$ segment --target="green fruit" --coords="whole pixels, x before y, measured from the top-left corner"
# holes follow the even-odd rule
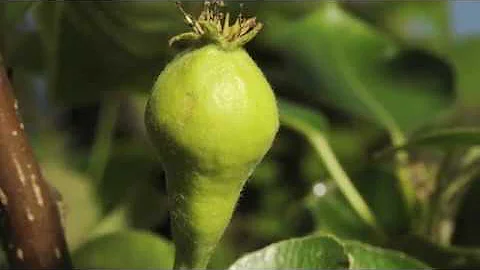
[[[208,21],[199,20],[206,30],[197,37],[192,33],[181,35],[180,39],[189,38],[194,41],[202,41],[201,45],[181,54],[168,64],[157,79],[147,105],[145,119],[147,128],[153,143],[158,150],[167,178],[167,186],[171,215],[171,225],[176,249],[175,268],[205,268],[212,253],[230,220],[243,185],[271,146],[279,125],[277,108],[273,91],[261,71],[240,44],[245,42],[241,35],[236,39],[229,41],[218,36],[206,35]]]

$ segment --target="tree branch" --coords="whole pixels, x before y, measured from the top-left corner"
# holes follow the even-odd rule
[[[0,204],[3,215],[3,227],[4,247],[7,253],[9,265],[13,269],[72,269],[71,262],[68,252],[57,204],[50,191],[48,184],[44,179],[39,166],[35,158],[24,131],[24,125],[19,121],[18,112],[18,103],[12,92],[12,88],[3,65],[0,65]]]

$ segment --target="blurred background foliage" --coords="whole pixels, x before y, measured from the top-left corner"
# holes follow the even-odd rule
[[[458,27],[460,19],[472,9],[480,12],[478,3],[459,12],[463,2],[439,1],[332,2],[324,1],[246,1],[243,11],[248,15],[255,14],[265,25],[264,30],[246,48],[267,76],[280,100],[288,102],[295,108],[285,113],[311,128],[312,132],[303,135],[294,125],[282,126],[273,147],[247,184],[232,221],[211,263],[210,268],[225,268],[242,254],[291,237],[327,232],[345,239],[358,240],[404,251],[436,267],[480,267],[480,257],[479,211],[480,185],[478,175],[479,114],[480,102],[480,21],[476,16],[467,24],[477,26],[466,32]],[[154,80],[165,65],[177,53],[167,45],[168,38],[187,29],[181,14],[173,2],[89,1],[67,2],[5,2],[0,4],[3,11],[4,62],[12,71],[12,79],[27,130],[46,177],[61,193],[66,206],[66,234],[76,264],[85,267],[169,267],[172,251],[163,171],[156,158],[143,127],[143,109]],[[319,152],[310,142],[309,136],[326,138],[334,154],[389,236],[389,241],[379,241],[377,232],[373,230],[358,216],[337,186]],[[415,213],[411,214],[405,205],[399,183],[394,148],[408,143],[409,161],[407,166],[418,203]],[[202,5],[198,2],[185,1],[184,8],[196,14]],[[227,2],[229,9],[239,11],[239,2]],[[165,254],[162,258],[148,254]],[[141,257],[130,255],[140,251]]]

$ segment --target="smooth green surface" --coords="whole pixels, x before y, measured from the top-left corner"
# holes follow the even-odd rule
[[[347,252],[351,257],[350,269],[428,269],[429,267],[425,264],[413,258],[412,258],[401,252],[379,248],[359,242],[353,241],[345,241],[344,246]]]
[[[420,259],[432,266],[432,267],[444,269],[478,269],[480,266],[480,250],[477,248],[470,248],[454,246],[440,246],[429,241],[422,237],[408,236],[400,239],[396,239],[393,243],[396,249],[399,249]]]
[[[245,255],[238,260],[229,268],[230,270],[239,269],[343,269],[348,268],[349,264],[349,259],[342,246],[338,241],[331,237],[324,236],[322,237],[309,237],[287,240],[276,243],[254,252]]]
[[[26,13],[33,8],[34,8],[37,3],[29,1],[21,1],[19,2],[7,2],[5,3],[5,7],[6,15],[5,13],[7,24],[8,22],[7,27],[15,27],[15,26],[19,21],[23,19]]]
[[[435,129],[428,131],[419,133],[418,135],[413,135],[405,144],[395,148],[388,148],[377,154],[380,156],[392,153],[397,150],[416,148],[414,147],[429,146],[445,149],[449,149],[460,146],[474,146],[480,144],[480,128],[474,127],[458,127],[454,128],[449,128]]]
[[[309,108],[293,102],[281,99],[279,100],[280,114],[283,121],[291,126],[293,126],[295,122],[298,126],[305,126],[319,131],[326,132],[329,130],[329,125],[328,121],[322,112],[313,110],[312,108]]]
[[[480,95],[478,89],[479,84],[478,79],[478,71],[480,68],[480,64],[476,57],[473,57],[480,53],[480,36],[473,36],[471,37],[465,38],[456,42],[451,55],[454,69],[458,77],[456,81],[456,89],[458,96],[458,107],[462,109],[462,106],[471,111],[465,114],[465,120],[472,122],[478,125],[478,115],[476,111],[480,103]]]
[[[271,88],[260,70],[244,50],[224,51],[213,45],[209,45],[197,50],[185,53],[170,62],[157,79],[147,106],[146,115],[146,125],[153,142],[157,147],[167,168],[183,162],[203,173],[256,162],[264,155],[270,146],[279,125],[276,102]]]
[[[80,247],[72,256],[75,267],[86,269],[128,269],[169,269],[173,266],[174,250],[173,245],[166,240],[148,232],[138,231],[122,231],[115,233],[105,235],[87,243]]]
[[[447,56],[451,47],[453,34],[451,22],[451,2],[445,1],[405,1],[401,2],[375,1],[363,2],[355,1],[353,2],[342,2],[343,6],[348,10],[359,16],[383,31],[414,48],[426,50],[441,56]]]
[[[310,236],[306,237],[290,239],[273,244],[254,252],[245,255],[236,261],[229,269],[338,269],[424,269],[429,268],[427,265],[401,252],[380,248],[354,241],[342,241],[331,236]]]
[[[167,188],[171,209],[172,229],[177,251],[176,267],[197,268],[205,268],[209,258],[230,220],[241,190],[245,182],[270,147],[279,126],[277,107],[273,91],[261,71],[247,53],[242,48],[226,51],[212,44],[201,48],[185,52],[170,62],[157,79],[147,106],[145,116],[146,126],[153,143],[160,155],[167,177]]]
[[[33,12],[34,17],[39,27],[39,34],[43,40],[35,40],[35,47],[28,47],[17,53],[21,61],[28,62],[31,58],[25,59],[21,56],[27,53],[43,53],[39,46],[39,42],[43,42],[44,47],[45,61],[49,62],[47,67],[40,65],[40,71],[47,69],[49,74],[55,74],[49,81],[49,93],[56,101],[73,106],[89,104],[100,100],[109,93],[122,91],[147,93],[157,72],[166,64],[167,58],[172,55],[172,50],[168,46],[167,41],[169,37],[185,29],[185,25],[174,3],[163,1],[154,2],[119,2],[115,3],[97,2],[41,2]],[[58,23],[51,23],[58,17]],[[52,10],[56,10],[53,15]]]

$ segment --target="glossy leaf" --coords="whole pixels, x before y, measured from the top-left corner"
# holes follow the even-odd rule
[[[451,30],[450,19],[450,5],[452,4],[447,1],[408,1],[386,2],[365,2],[351,1],[343,3],[346,8],[362,18],[368,21],[376,27],[414,48],[427,50],[442,56],[447,56],[451,48],[453,34]]]
[[[356,241],[345,241],[344,246],[346,251],[351,257],[350,269],[428,269],[429,267],[425,264],[401,252],[379,248]]]
[[[80,173],[73,170],[63,163],[56,160],[42,161],[42,167],[45,177],[52,186],[58,190],[62,198],[62,207],[64,211],[66,237],[71,251],[76,248],[88,238],[89,234],[95,225],[99,222],[102,217],[102,212],[101,205],[93,188],[90,179]]]
[[[300,105],[286,100],[281,99],[277,102],[280,110],[281,120],[282,122],[289,126],[294,126],[298,128],[302,127],[306,129],[311,129],[316,130],[320,132],[326,132],[328,129],[328,122],[324,116],[320,112],[312,110]]]
[[[170,269],[173,265],[174,253],[174,249],[172,244],[166,240],[149,232],[137,231],[123,231],[121,232],[104,235],[89,242],[80,247],[72,256],[75,267],[86,269],[116,269],[120,268],[141,269]]]
[[[88,238],[89,240],[93,240],[94,238],[124,230],[131,229],[131,221],[129,217],[128,207],[122,205],[122,206],[118,207],[109,213],[101,219],[91,231]]]
[[[73,153],[68,151],[67,137],[62,133],[50,130],[43,132],[39,135],[31,137],[31,142],[34,147],[35,155],[38,159],[41,165],[43,174],[45,178],[51,186],[58,199],[56,200],[61,202],[60,206],[61,214],[64,220],[66,239],[70,250],[73,251],[80,245],[88,240],[92,231],[103,218],[102,204],[94,187],[90,178],[72,165],[72,161],[78,158],[78,153]]]
[[[305,200],[305,204],[307,208],[313,216],[316,232],[333,234],[343,239],[353,239],[368,242],[372,242],[375,238],[376,234],[372,230],[358,215],[351,207],[346,199],[332,183],[320,183],[320,182],[313,185],[312,192]]]
[[[51,96],[65,104],[81,105],[101,100],[105,91],[128,91],[149,92],[155,77],[161,70],[172,53],[167,44],[168,37],[186,29],[180,14],[173,3],[162,2],[140,3],[122,3],[72,2],[61,3],[55,2],[43,2],[35,10],[34,14],[40,28],[40,33],[45,43],[46,63],[53,63],[46,66],[50,74],[49,89]],[[143,16],[144,11],[149,13],[148,19],[165,25],[148,32],[135,28],[129,19],[123,16],[134,16],[136,21]],[[62,13],[58,25],[51,23],[53,16],[51,10],[62,4]],[[57,35],[52,35],[57,29],[61,29]],[[167,16],[179,16],[174,20]]]
[[[106,234],[128,229],[149,229],[153,228],[161,222],[159,221],[165,221],[168,215],[167,208],[168,206],[166,196],[161,196],[154,186],[141,186],[133,197],[128,197],[125,202],[120,204],[106,215],[92,230],[89,236],[90,239]]]
[[[406,144],[393,148],[388,148],[377,154],[381,156],[391,153],[397,150],[405,149],[409,149],[422,146],[429,146],[446,149],[452,148],[458,146],[472,146],[480,144],[480,128],[470,127],[471,128],[463,127],[459,127],[457,128],[450,128],[438,129],[425,132],[419,135],[415,135],[406,142]]]
[[[152,177],[152,173],[157,171],[160,175],[161,167],[157,160],[153,149],[149,149],[149,143],[140,138],[136,138],[123,141],[116,140],[113,145],[107,165],[105,169],[104,176],[98,188],[98,192],[101,198],[104,210],[108,212],[119,210],[116,208],[124,208],[125,212],[123,218],[126,218],[122,222],[132,227],[144,229],[151,228],[167,217],[167,208],[166,195],[161,193],[156,186],[158,182],[165,180],[160,177]]]
[[[399,249],[424,261],[433,267],[445,269],[451,268],[452,269],[476,269],[480,267],[480,250],[472,248],[464,248],[452,246],[446,247],[439,246],[424,239],[421,237],[410,236],[400,239],[396,239],[393,242],[395,249]]]
[[[475,121],[478,117],[474,110],[480,105],[480,92],[478,91],[479,79],[477,70],[480,70],[480,63],[474,55],[478,55],[480,52],[480,37],[476,36],[472,36],[472,37],[460,40],[456,43],[452,53],[452,61],[457,75],[456,88],[458,95],[458,105],[463,106],[470,110],[468,118],[474,118],[470,121],[478,125],[478,121]]]
[[[35,3],[34,2],[26,1],[22,1],[18,2],[7,2],[6,7],[6,17],[8,24],[9,22],[10,27],[14,26],[18,21],[22,19],[23,15],[24,17],[27,11],[28,12],[30,8],[34,8],[35,7]]]
[[[175,30],[180,31],[187,28],[182,21],[182,15],[174,4],[170,2],[120,2],[116,3],[94,2],[77,2],[70,3],[69,14],[76,17],[76,21],[80,27],[88,27],[91,32],[97,35],[103,34],[130,53],[143,58],[153,57],[164,52],[166,46],[158,46],[166,41],[169,35],[175,34]]]
[[[364,200],[360,195],[353,185],[351,180],[342,167],[329,145],[324,133],[322,117],[319,114],[295,104],[285,101],[279,102],[280,114],[280,120],[282,124],[295,130],[304,136],[313,147],[326,166],[325,167],[332,177],[340,190],[344,195],[352,207],[361,218],[370,226],[376,229],[379,234],[383,233],[377,222],[375,217]]]
[[[389,234],[401,234],[408,230],[408,226],[409,222],[406,210],[398,184],[397,178],[391,171],[384,169],[380,166],[367,166],[351,175],[355,184],[355,185],[370,206],[377,217],[379,222]]]
[[[348,258],[341,244],[335,239],[331,237],[326,236],[322,237],[309,237],[286,240],[268,246],[262,249],[245,255],[235,262],[229,269],[284,269],[288,268],[292,269],[329,269],[348,268],[349,264]]]
[[[388,130],[395,141],[401,142],[404,137],[403,132],[430,120],[439,112],[445,109],[451,103],[450,75],[449,71],[439,70],[433,67],[427,72],[413,68],[424,64],[436,66],[429,57],[415,57],[411,59],[404,53],[401,45],[361,20],[345,12],[337,3],[330,2],[314,10],[304,17],[295,21],[283,21],[279,18],[269,18],[269,23],[278,26],[266,31],[262,40],[271,48],[284,51],[301,71],[294,79],[304,81],[303,91],[308,92],[317,100],[326,101],[346,111],[374,121]],[[424,60],[421,64],[414,62],[420,59]],[[404,109],[408,103],[408,110]]]
[[[314,217],[316,231],[334,234],[343,239],[351,239],[373,243],[378,242],[378,234],[366,225],[354,211],[345,198],[333,184],[329,183],[323,183],[319,182],[312,186],[312,193],[306,197],[305,204]],[[400,234],[406,231],[408,225],[408,221],[400,192],[397,187],[395,176],[377,168],[366,168],[352,175],[356,187],[362,196],[368,204],[377,218],[378,222],[385,230],[390,235]]]
[[[4,1],[0,3],[0,26],[2,30],[0,34],[0,48],[1,58],[7,65],[11,65],[10,54],[16,50],[18,45],[23,45],[21,41],[23,37],[25,31],[19,31],[19,23],[25,16],[28,11],[37,4],[33,2],[29,1],[13,2],[15,1]]]
[[[464,196],[463,201],[461,205],[458,210],[458,213],[456,219],[455,230],[453,236],[453,245],[456,245],[468,247],[480,247],[480,235],[477,233],[480,226],[480,217],[478,214],[478,206],[480,203],[480,177],[476,176],[473,180],[469,186]]]
[[[342,241],[330,236],[310,236],[302,238],[296,238],[279,242],[268,246],[264,248],[246,255],[235,262],[229,269],[282,269],[286,268],[301,269],[332,269],[336,268],[347,269],[424,269],[429,267],[425,264],[400,252],[380,248],[354,241]]]

